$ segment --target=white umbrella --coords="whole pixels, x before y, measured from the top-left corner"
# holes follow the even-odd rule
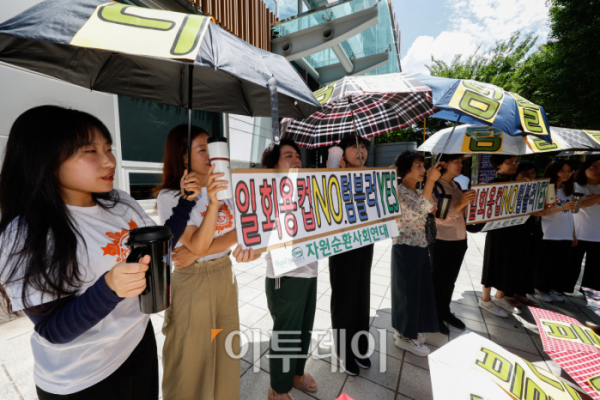
[[[452,134],[452,128],[447,128],[436,133],[422,144],[417,150],[434,153],[442,153],[450,134],[451,136],[444,152],[448,154],[504,154],[517,156],[522,155],[553,151],[560,151],[578,148],[561,137],[561,129],[552,127],[550,133],[553,143],[551,144],[538,137],[528,136],[511,136],[491,127],[487,126],[459,125]]]

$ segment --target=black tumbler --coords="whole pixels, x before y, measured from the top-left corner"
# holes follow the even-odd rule
[[[165,226],[150,226],[131,230],[128,238],[127,245],[131,247],[131,252],[127,259],[128,263],[137,262],[146,255],[150,255],[151,259],[148,270],[146,272],[146,288],[139,296],[140,311],[146,314],[159,313],[170,306],[171,242],[172,235],[170,228]]]
[[[448,211],[450,207],[452,196],[447,194],[443,194],[439,197],[438,202],[436,214],[436,218],[441,219],[445,219],[447,216]]]

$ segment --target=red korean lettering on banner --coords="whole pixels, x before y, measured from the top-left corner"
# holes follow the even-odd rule
[[[471,203],[470,204],[469,209],[469,213],[468,217],[469,221],[475,221],[476,219],[476,207],[480,193],[480,189],[476,189],[478,190],[475,190],[475,197]]]
[[[504,187],[499,187],[497,190],[496,195],[495,206],[495,210],[494,214],[497,218],[501,215],[502,207],[502,200],[504,192]]]
[[[270,186],[267,180],[263,178],[263,184],[259,188],[261,196],[261,200],[262,210],[266,220],[262,224],[263,231],[268,232],[277,229],[279,237],[280,239],[282,236],[280,222],[278,216],[279,216],[276,197],[276,190],[277,187],[274,179],[272,180],[273,184]],[[274,186],[275,190],[272,190]]]
[[[487,210],[486,214],[487,218],[491,218],[493,213],[493,208],[495,204],[495,199],[496,189],[494,186],[490,191],[489,195],[489,199],[487,202]]]
[[[304,229],[308,232],[314,231],[316,228],[316,223],[312,201],[310,178],[305,179],[297,179],[298,203],[302,210],[302,214]],[[306,201],[308,208],[308,212],[304,205]]]
[[[481,194],[479,198],[479,202],[478,206],[477,215],[480,215],[485,216],[485,209],[487,202],[487,197],[489,190],[483,189],[482,188],[481,193]]]
[[[250,182],[250,190],[245,182],[241,181],[236,185],[235,194],[235,199],[237,208],[242,214],[240,220],[244,243],[246,246],[261,245],[261,237],[259,231],[258,217],[256,213],[256,207],[254,187],[254,181],[253,178]],[[252,205],[251,211],[250,209],[250,205]]]
[[[297,210],[297,203],[293,200],[294,194],[294,186],[292,181],[287,177],[283,177],[280,183],[280,194],[281,200],[279,204],[279,212],[285,213],[284,224],[285,229],[289,236],[295,237],[298,232],[298,226],[296,218],[293,212]]]

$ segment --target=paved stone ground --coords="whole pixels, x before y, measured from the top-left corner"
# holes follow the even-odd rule
[[[391,240],[376,244],[372,273],[371,300],[371,331],[376,339],[372,357],[373,367],[369,370],[361,370],[360,376],[351,377],[336,370],[336,364],[327,356],[331,347],[330,290],[327,260],[319,262],[318,299],[314,329],[322,334],[314,333],[311,353],[306,370],[315,377],[319,386],[318,392],[310,395],[294,389],[292,393],[295,400],[319,399],[333,400],[344,392],[356,400],[425,400],[433,398],[428,360],[400,350],[394,346],[391,324],[390,261]],[[451,306],[452,311],[465,322],[467,328],[503,346],[508,350],[564,378],[569,379],[562,369],[544,353],[532,316],[525,308],[522,316],[511,316],[507,319],[495,317],[480,310],[476,305],[482,289],[480,285],[483,257],[484,234],[469,235],[469,248],[457,282]],[[272,320],[268,311],[264,285],[265,261],[261,258],[252,263],[234,265],[238,280],[241,329],[249,339],[242,339],[246,353],[242,360],[241,399],[249,400],[265,399],[269,384],[269,368],[266,356]],[[9,321],[0,318],[0,400],[36,399],[32,373],[33,361],[29,340],[33,328],[27,317]],[[576,318],[581,321],[594,320],[600,323],[600,318],[586,308],[585,299],[569,298],[563,304],[542,304],[547,308]],[[434,351],[460,335],[463,331],[452,328],[449,335],[427,334],[427,344]],[[165,337],[159,331],[162,324],[162,315],[155,315],[151,317],[155,328],[160,358]],[[385,372],[380,372],[378,365],[383,361],[386,367]]]

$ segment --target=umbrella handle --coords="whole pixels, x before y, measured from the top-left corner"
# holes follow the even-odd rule
[[[193,71],[194,65],[190,63],[189,68],[188,96],[188,142],[187,140],[188,146],[187,152],[188,168],[188,173],[192,172],[191,171],[191,151],[192,147],[191,140],[192,112],[193,106],[193,98],[192,94],[193,86]],[[192,195],[193,191],[184,190],[186,197]]]
[[[276,145],[279,145],[280,140],[279,133],[279,120],[278,103],[277,82],[273,75],[268,81],[268,86],[270,93],[271,108],[272,126],[272,132],[274,141]]]
[[[460,114],[452,130],[448,136],[448,137],[444,146],[436,161],[437,162],[440,160],[446,149],[449,143],[451,137],[454,132],[455,129],[460,120],[461,116]]]

